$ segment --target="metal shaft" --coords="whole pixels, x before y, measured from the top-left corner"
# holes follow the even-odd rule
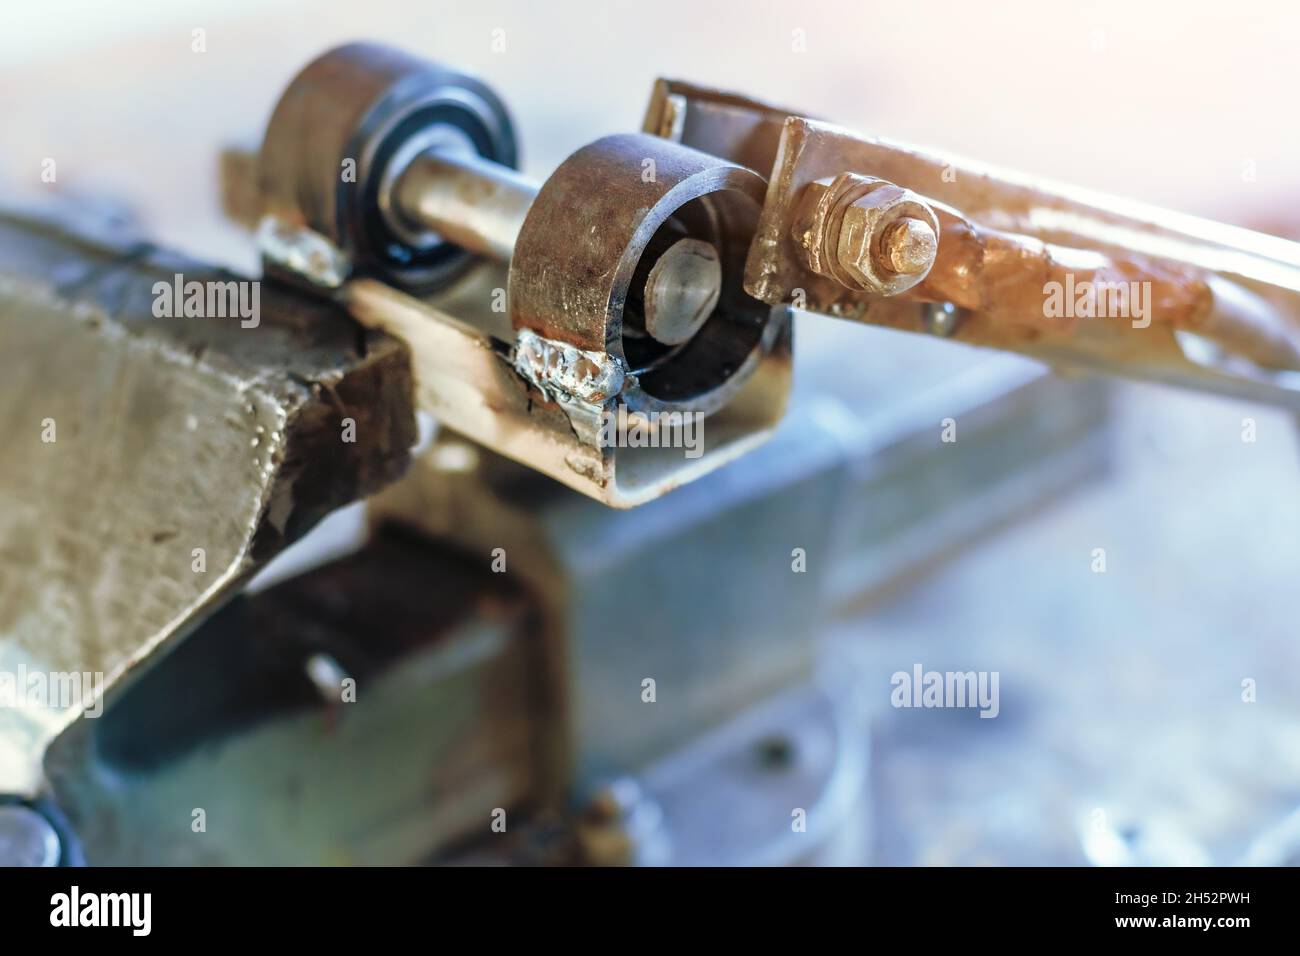
[[[538,191],[534,183],[510,168],[478,156],[429,151],[413,160],[397,182],[393,193],[398,214],[417,227],[435,232],[446,240],[467,250],[503,262],[509,262],[523,221]]]

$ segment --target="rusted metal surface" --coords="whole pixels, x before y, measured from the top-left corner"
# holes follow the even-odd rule
[[[562,369],[550,367],[535,383],[517,371],[518,349],[487,332],[496,316],[487,305],[499,273],[486,265],[470,273],[448,302],[456,314],[441,309],[440,300],[419,300],[374,280],[354,280],[343,289],[347,307],[362,324],[391,332],[412,345],[417,404],[447,426],[586,495],[620,509],[642,504],[731,461],[765,441],[780,419],[790,384],[790,346],[788,321],[775,322],[776,337],[769,356],[724,407],[708,417],[704,454],[698,459],[685,458],[680,448],[624,448],[601,445],[597,439],[600,412],[618,403],[618,395],[605,396],[599,384],[611,370],[607,358],[602,362],[566,343],[545,342],[527,329],[519,334],[524,349],[573,356]]]
[[[1052,362],[1259,398],[1293,406],[1300,404],[1296,370],[1300,368],[1300,245],[1047,184],[881,140],[865,139],[825,124],[792,117],[786,123],[757,236],[747,264],[746,289],[768,302],[793,301],[812,311],[915,331],[926,331],[929,306],[948,303],[963,311],[951,334],[961,341],[1022,352]],[[805,244],[808,204],[823,184],[847,173],[878,178],[913,192],[935,210],[939,225],[935,262],[923,281],[893,299],[811,269]],[[1138,290],[1145,297],[1143,315],[1091,316],[1068,309],[1057,315],[1045,306],[1053,282],[1069,296],[1075,288]],[[1188,350],[1186,332],[1209,341],[1208,349]]]
[[[643,131],[745,166],[766,176],[772,168],[785,120],[798,112],[772,106],[747,97],[678,80],[661,78],[655,82],[642,127]]]
[[[672,80],[659,80],[653,90],[644,129],[749,166],[771,177],[764,217],[746,276],[749,290],[770,302],[791,300],[811,310],[912,331],[951,335],[966,342],[1029,354],[1046,361],[1300,407],[1299,383],[1290,371],[1300,366],[1299,246],[1279,239],[1003,171],[950,155],[856,135],[741,96]],[[819,185],[847,174],[879,178],[915,192],[933,207],[949,239],[937,245],[938,264],[927,280],[897,300],[885,300],[851,276],[849,286],[808,264],[798,217]],[[1115,322],[1076,322],[1072,316],[1044,316],[1044,285],[1068,276],[1076,283],[1149,282],[1153,330],[1136,336]],[[1209,340],[1209,347],[1182,339],[1183,332]]]
[[[415,435],[409,360],[405,346],[385,334],[362,330],[337,307],[309,300],[268,282],[259,287],[260,317],[250,328],[237,316],[156,317],[157,283],[169,288],[178,274],[187,282],[224,283],[248,281],[140,243],[113,247],[92,244],[57,226],[0,216],[0,327],[5,345],[0,361],[0,441],[8,450],[0,463],[0,671],[101,674],[89,696],[52,707],[0,708],[0,791],[32,792],[40,780],[40,757],[51,740],[134,670],[208,614],[249,574],[331,510],[386,485],[404,471]]]
[[[926,301],[949,301],[960,307],[985,314],[993,323],[1017,328],[1031,339],[1053,334],[1073,334],[1081,317],[1075,315],[1049,316],[1044,314],[1045,288],[1051,282],[1085,284],[1145,282],[1152,286],[1152,320],[1178,327],[1197,327],[1210,309],[1213,300],[1207,282],[1193,270],[1153,260],[1142,261],[1046,243],[1032,237],[982,227],[945,208],[939,207],[944,239],[934,268],[914,293],[914,298]]]
[[[1296,368],[1300,247],[1276,238],[1000,170],[943,153],[861,137],[742,96],[660,78],[651,96],[644,129],[771,174],[763,222],[749,263],[748,290],[771,302],[792,298],[808,310],[1029,354],[1049,362],[1300,407],[1300,383],[1290,370]],[[848,174],[879,178],[924,196],[950,237],[935,250],[939,263],[926,283],[897,299],[880,298],[810,269],[798,219],[818,184]],[[1077,282],[1150,282],[1154,331],[1044,314],[1044,285],[1068,274]],[[1181,338],[1183,332],[1210,339],[1208,348]]]
[[[723,406],[772,349],[771,312],[746,294],[740,284],[744,258],[756,223],[764,183],[755,173],[730,163],[644,134],[610,135],[577,151],[544,184],[525,221],[512,259],[508,297],[514,327],[588,351],[605,351],[630,372],[621,399],[635,410],[677,409],[710,412]],[[660,229],[682,229],[687,237],[708,240],[720,255],[723,279],[718,309],[691,340],[668,351],[626,339],[623,318],[638,265]]]

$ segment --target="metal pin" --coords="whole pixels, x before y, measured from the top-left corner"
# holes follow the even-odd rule
[[[692,338],[712,313],[720,297],[722,276],[718,252],[712,245],[701,240],[686,238],[676,242],[659,258],[650,271],[645,288],[645,320],[647,332],[656,340],[666,345],[678,345]]]

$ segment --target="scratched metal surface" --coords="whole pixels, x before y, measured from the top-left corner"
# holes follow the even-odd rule
[[[259,326],[245,329],[238,318],[154,318],[153,284],[182,272],[188,280],[234,278],[143,245],[95,247],[53,225],[0,216],[0,535],[0,672],[16,675],[78,673],[93,697],[0,709],[0,791],[31,792],[39,779],[39,757],[48,741],[161,644],[184,633],[238,582],[333,509],[385,484],[402,473],[415,432],[405,346],[380,333],[366,333],[337,311],[263,287]],[[341,440],[344,417],[356,422],[356,442]]]

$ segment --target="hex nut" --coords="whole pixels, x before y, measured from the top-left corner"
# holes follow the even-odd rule
[[[937,247],[938,223],[932,209],[913,193],[894,184],[882,183],[854,201],[844,210],[836,249],[838,265],[851,276],[862,290],[885,296],[893,296],[913,287],[924,279],[933,263]],[[908,220],[913,220],[927,228],[936,241],[931,245],[928,261],[911,273],[895,271],[884,242],[891,230]]]
[[[885,296],[894,296],[919,284],[929,272],[938,248],[939,226],[936,215],[921,196],[887,181],[846,173],[829,180],[819,180],[806,186],[794,227],[794,237],[809,268],[852,289]]]

